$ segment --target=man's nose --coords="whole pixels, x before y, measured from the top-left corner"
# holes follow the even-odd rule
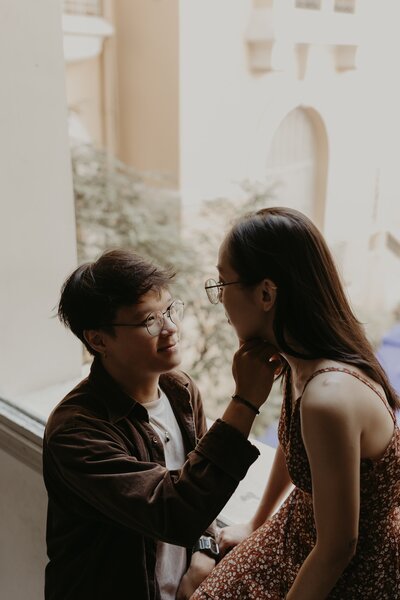
[[[178,329],[177,325],[175,324],[169,315],[165,314],[164,317],[162,332],[160,333],[167,333],[176,332]]]

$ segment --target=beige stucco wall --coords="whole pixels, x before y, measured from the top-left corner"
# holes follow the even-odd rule
[[[271,142],[283,119],[296,107],[303,107],[316,117],[316,134],[325,150],[317,155],[320,180],[318,219],[332,248],[343,248],[341,265],[352,301],[358,306],[368,306],[370,285],[369,240],[374,227],[373,213],[377,190],[376,134],[388,105],[383,92],[389,83],[380,80],[381,88],[375,86],[373,64],[382,68],[386,60],[379,60],[379,40],[371,35],[369,16],[364,14],[350,15],[356,27],[363,26],[365,35],[361,42],[370,49],[370,60],[364,60],[362,67],[345,72],[337,69],[331,42],[310,44],[306,69],[301,75],[295,66],[296,48],[288,43],[287,62],[285,68],[261,72],[251,72],[246,37],[254,5],[253,0],[220,0],[217,4],[211,0],[180,2],[180,145],[181,193],[184,222],[190,225],[203,199],[239,195],[241,181],[265,181],[267,158]],[[275,32],[286,43],[296,16],[291,3],[275,2],[281,9],[281,28]],[[303,17],[309,18],[311,28],[314,11],[303,11]],[[290,198],[291,205],[295,206],[296,198]],[[382,311],[389,306],[382,304]],[[261,5],[272,3],[257,2]]]
[[[179,47],[178,0],[161,0],[157,1],[139,0],[118,0],[114,5],[115,17],[116,57],[118,87],[119,157],[140,170],[153,171],[165,173],[172,177],[171,187],[176,187],[179,177]]]
[[[0,556],[0,597],[5,600],[44,600],[44,570],[47,561],[45,539],[47,497],[41,474],[27,466],[9,454],[0,449],[0,471],[2,480],[0,499],[0,527],[1,533]]]
[[[89,60],[81,61],[66,65],[67,99],[69,111],[73,111],[80,119],[91,139],[97,145],[104,145],[104,128],[105,124],[103,98],[103,79],[102,68],[103,68],[101,56]]]

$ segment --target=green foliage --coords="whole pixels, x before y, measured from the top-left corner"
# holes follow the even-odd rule
[[[204,281],[210,277],[216,277],[215,267],[219,245],[230,222],[244,213],[269,205],[273,200],[272,187],[261,185],[256,187],[248,183],[243,184],[240,198],[234,199],[221,198],[205,202],[197,227],[189,232],[182,232],[179,200],[176,194],[165,188],[165,181],[150,174],[140,175],[122,162],[91,146],[72,147],[72,158],[79,262],[94,260],[103,250],[118,247],[129,248],[163,266],[172,266],[177,273],[173,294],[184,299],[186,310],[183,340],[184,367],[200,385],[208,416],[213,419],[222,414],[222,407],[233,392],[233,382],[231,374],[231,361],[238,342],[228,324],[222,305],[213,306],[208,302],[204,289]],[[258,433],[278,415],[281,399],[278,387],[273,392],[267,408],[257,422],[254,433]]]

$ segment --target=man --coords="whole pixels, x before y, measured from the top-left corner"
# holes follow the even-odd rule
[[[259,453],[246,439],[258,408],[265,399],[266,381],[273,381],[273,367],[265,361],[266,349],[262,342],[247,345],[237,353],[236,392],[248,400],[231,401],[223,415],[206,434],[206,424],[199,392],[189,376],[176,370],[181,360],[179,342],[183,303],[170,295],[168,284],[172,275],[132,253],[120,249],[104,253],[97,261],[78,267],[64,283],[58,310],[59,317],[84,344],[94,358],[90,375],[66,396],[50,415],[45,432],[43,448],[43,467],[48,496],[47,544],[49,560],[46,570],[45,600],[167,600],[188,598],[213,567],[218,554],[213,526],[209,527]],[[259,360],[261,347],[266,366],[263,377],[250,376],[255,359]]]

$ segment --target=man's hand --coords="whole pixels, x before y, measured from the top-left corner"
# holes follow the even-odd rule
[[[240,346],[234,356],[232,366],[232,372],[236,385],[235,393],[253,404],[256,408],[260,408],[269,395],[271,389],[276,375],[281,369],[282,361],[276,347],[261,339],[254,338],[246,341],[240,340]]]
[[[198,551],[193,554],[189,568],[182,578],[176,596],[176,600],[189,600],[189,599],[202,582],[208,575],[215,566],[215,560],[204,553]]]

